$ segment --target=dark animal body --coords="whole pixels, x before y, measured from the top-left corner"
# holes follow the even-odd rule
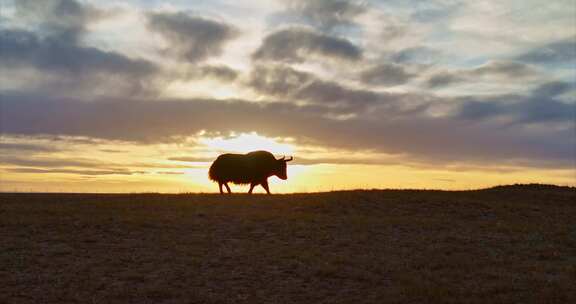
[[[224,185],[228,193],[232,193],[227,183],[231,182],[235,184],[250,184],[250,189],[248,193],[252,193],[254,186],[261,185],[269,195],[270,193],[267,180],[270,176],[276,176],[283,180],[287,180],[286,166],[286,162],[290,161],[294,158],[284,159],[286,158],[276,159],[270,152],[264,151],[256,151],[245,154],[222,154],[213,162],[209,170],[209,176],[211,180],[218,182],[220,193],[224,193],[222,187]]]

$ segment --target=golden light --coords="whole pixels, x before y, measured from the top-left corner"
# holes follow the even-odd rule
[[[271,193],[312,192],[351,189],[396,188],[461,190],[483,188],[501,184],[541,182],[574,186],[574,169],[540,169],[517,167],[500,167],[496,168],[470,167],[465,170],[448,166],[440,167],[420,166],[401,156],[390,156],[374,154],[369,151],[332,149],[302,144],[291,138],[269,137],[255,133],[234,133],[216,136],[206,131],[202,131],[181,143],[171,144],[144,145],[112,141],[97,141],[98,149],[93,149],[90,156],[77,156],[95,144],[82,138],[65,138],[58,141],[42,137],[31,140],[14,137],[4,137],[2,142],[16,145],[27,143],[55,148],[29,161],[29,168],[42,170],[42,175],[28,169],[17,171],[20,167],[0,162],[0,191],[79,192],[218,192],[218,186],[208,179],[208,168],[219,153],[244,153],[255,150],[267,150],[279,157],[293,155],[295,160],[288,165],[288,180],[281,180],[275,177],[269,179]],[[47,168],[34,164],[34,160],[41,162],[53,162],[60,165],[52,172]],[[243,185],[231,185],[234,193],[246,193],[249,187]],[[263,188],[257,187],[256,193],[264,193]],[[383,163],[378,163],[375,159],[380,159]]]
[[[294,153],[294,145],[287,143],[293,141],[289,138],[270,138],[259,135],[255,132],[249,133],[232,134],[230,137],[224,137],[202,138],[198,141],[203,144],[212,149],[222,152],[245,153],[257,150],[265,150],[277,155],[290,155]]]

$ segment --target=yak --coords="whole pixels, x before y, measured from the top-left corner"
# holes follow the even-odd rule
[[[250,184],[249,194],[251,194],[255,186],[260,185],[270,194],[267,178],[274,175],[283,180],[287,180],[287,162],[292,160],[293,156],[288,159],[284,157],[277,159],[270,152],[264,151],[255,151],[245,154],[233,154],[229,153],[220,155],[212,164],[209,170],[209,178],[213,181],[218,182],[220,194],[223,194],[223,184],[225,186],[228,193],[232,193],[228,184],[229,181],[235,184]]]

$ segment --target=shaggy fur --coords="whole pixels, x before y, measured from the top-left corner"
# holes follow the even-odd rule
[[[222,193],[222,185],[226,186],[229,193],[230,191],[227,183],[231,182],[235,184],[251,184],[250,194],[254,186],[261,185],[268,191],[267,178],[271,176],[275,175],[284,180],[287,178],[286,171],[286,162],[292,160],[276,159],[270,152],[264,151],[255,151],[245,154],[225,154],[221,155],[214,161],[209,170],[209,176],[211,180],[219,183],[220,190]]]

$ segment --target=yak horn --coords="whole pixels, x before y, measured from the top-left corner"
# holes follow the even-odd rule
[[[289,159],[286,159],[284,160],[284,157],[283,159],[284,161],[288,162],[288,161],[292,161],[293,159],[293,158],[291,155]]]

